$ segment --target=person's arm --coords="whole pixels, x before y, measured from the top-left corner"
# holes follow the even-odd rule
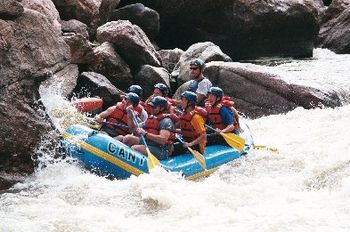
[[[201,102],[205,97],[207,97],[208,92],[211,86],[212,86],[211,82],[207,79],[205,77],[205,79],[201,81],[198,83],[198,87],[196,92],[197,96],[197,103]]]
[[[167,130],[160,130],[160,131],[159,135],[158,135],[147,133],[146,134],[145,138],[149,140],[153,141],[159,144],[163,145],[167,143],[168,139],[170,136],[171,132]]]
[[[148,118],[148,114],[144,108],[143,108],[141,112],[140,118],[142,123],[144,123]]]
[[[173,123],[170,118],[164,118],[160,123],[160,132],[158,135],[154,134],[148,133],[143,129],[142,128],[138,128],[137,131],[141,134],[143,134],[146,139],[149,140],[150,140],[159,144],[162,145],[166,144],[172,132],[173,130],[174,132],[174,127]]]
[[[95,116],[95,120],[100,123],[102,123],[104,119],[108,117],[110,115],[111,115],[114,110],[115,110],[116,106],[112,106],[110,107],[106,110],[99,114]]]
[[[222,130],[220,131],[216,130],[219,132],[224,132],[222,133],[231,132],[234,130],[234,117],[232,112],[226,107],[222,107],[220,111],[220,116],[221,114],[223,124],[227,126]]]
[[[129,127],[129,130],[132,134],[138,126],[139,125],[135,125],[135,123],[133,119],[133,116],[137,117],[136,116],[134,110],[134,109],[131,105],[126,108],[127,116],[127,123]],[[133,114],[135,115],[132,115]]]
[[[192,117],[191,124],[197,133],[201,135],[191,142],[184,144],[186,148],[188,146],[190,147],[194,145],[202,143],[206,141],[206,135],[207,137],[206,130],[206,129],[204,125],[205,123],[203,117],[197,114],[196,114]]]

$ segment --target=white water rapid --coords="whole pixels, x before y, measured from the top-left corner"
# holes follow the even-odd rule
[[[121,231],[126,232],[139,231],[180,232],[249,231],[270,232],[282,231],[309,232],[350,231],[350,59],[350,55],[337,55],[326,50],[316,49],[314,58],[309,60],[297,60],[267,68],[273,72],[278,73],[289,81],[293,81],[314,86],[328,86],[341,92],[346,105],[333,109],[328,108],[308,110],[300,108],[286,114],[270,116],[248,121],[257,145],[265,145],[278,148],[278,154],[267,150],[255,150],[246,156],[220,168],[217,172],[208,177],[198,181],[186,181],[177,174],[157,169],[153,173],[122,180],[109,180],[90,173],[68,160],[53,160],[48,151],[41,159],[46,168],[38,168],[36,172],[22,183],[17,184],[9,190],[0,194],[0,231],[32,232],[51,231],[59,232],[68,231],[104,231]],[[54,108],[54,104],[61,104],[58,99],[48,103]]]

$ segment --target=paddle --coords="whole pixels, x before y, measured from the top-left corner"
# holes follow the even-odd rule
[[[111,125],[115,127],[129,128],[129,126],[128,125],[113,123],[114,122],[103,121],[102,123],[104,124]]]
[[[204,169],[206,169],[206,162],[204,157],[201,153],[197,151],[192,149],[191,147],[187,147],[188,150],[192,153],[195,158],[199,163],[202,167]],[[184,141],[180,136],[176,134],[176,137],[183,145]]]
[[[245,140],[242,138],[238,136],[233,133],[226,133],[220,132],[220,134],[230,146],[240,151],[242,151],[244,148],[245,144]],[[214,131],[217,131],[214,128],[206,124],[205,125],[206,127]]]
[[[128,125],[113,123],[114,122],[109,122],[104,119],[101,123],[97,122],[94,118],[87,118],[90,122],[91,120],[89,127],[94,129],[99,130],[101,129],[103,123],[104,124],[111,125],[117,128],[120,127],[120,128],[124,128],[128,129],[129,127]],[[92,123],[93,121],[94,123],[94,124]],[[96,124],[97,123],[99,124]]]
[[[146,148],[147,153],[149,162],[148,163],[148,167],[149,169],[153,169],[155,166],[159,166],[160,164],[159,160],[151,153],[145,140],[144,135],[143,136],[141,133],[140,138],[142,142]],[[136,118],[133,112],[131,112],[132,119],[136,127],[138,128],[139,126],[137,122]]]
[[[273,147],[269,147],[264,145],[256,145],[255,144],[254,149],[265,149],[273,152],[277,152],[278,154],[278,149]]]

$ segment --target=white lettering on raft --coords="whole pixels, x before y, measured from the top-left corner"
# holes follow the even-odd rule
[[[125,160],[132,161],[130,162],[136,163],[138,159],[138,158],[135,154],[128,150],[123,149],[125,148],[120,147],[120,148],[113,143],[109,143],[107,149],[110,154],[119,156],[121,158]],[[144,163],[145,157],[141,157],[143,158],[139,159],[139,164],[141,167]]]

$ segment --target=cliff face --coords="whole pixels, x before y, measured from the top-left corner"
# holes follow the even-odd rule
[[[41,13],[24,7],[18,1],[6,1],[6,4],[1,4],[0,25],[0,88],[1,93],[0,104],[0,138],[0,160],[2,164],[7,164],[5,170],[10,172],[14,171],[22,173],[31,173],[33,169],[30,155],[41,139],[42,134],[52,129],[49,122],[45,119],[44,115],[39,112],[36,107],[39,97],[38,90],[40,82],[48,76],[48,73],[53,73],[70,63],[70,57],[69,48],[64,41],[58,32],[57,28],[53,27],[47,17]]]

